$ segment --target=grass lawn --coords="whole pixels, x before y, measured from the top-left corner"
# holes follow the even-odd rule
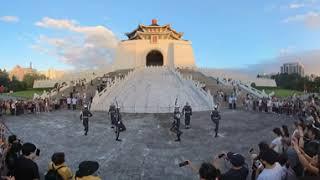
[[[269,94],[274,91],[276,97],[286,97],[294,95],[294,94],[299,95],[303,94],[303,92],[298,91],[294,90],[284,89],[278,88],[262,87],[256,87],[257,89],[262,90],[264,89],[267,94]]]
[[[48,91],[48,89],[27,89],[29,90],[19,91],[15,92],[11,94],[9,93],[6,94],[9,96],[11,96],[25,98],[29,99],[33,98],[34,93],[41,94],[42,94],[44,90]]]

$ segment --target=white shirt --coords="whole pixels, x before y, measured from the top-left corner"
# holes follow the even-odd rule
[[[257,180],[283,180],[285,176],[285,172],[284,170],[278,162],[274,163],[276,164],[274,168],[270,169],[264,169],[258,177]]]
[[[72,99],[72,103],[74,106],[77,102],[77,99],[75,98]]]
[[[271,143],[273,145],[274,145],[276,146],[272,149],[278,153],[281,153],[282,151],[282,137],[278,137],[274,139]]]
[[[67,104],[71,104],[71,98],[67,98]]]

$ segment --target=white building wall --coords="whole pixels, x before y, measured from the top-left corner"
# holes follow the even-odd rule
[[[115,60],[113,64],[113,70],[122,69],[129,69],[138,67],[142,67],[146,66],[146,58],[149,52],[153,50],[157,50],[161,52],[163,56],[164,66],[177,67],[182,67],[195,68],[195,62],[192,47],[190,41],[178,40],[160,40],[156,43],[151,43],[150,40],[131,40],[127,41],[123,41],[119,43],[116,53]]]

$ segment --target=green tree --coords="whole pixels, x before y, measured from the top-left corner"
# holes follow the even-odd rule
[[[8,86],[8,90],[11,91],[9,90],[16,91],[21,91],[26,89],[26,85],[25,83],[18,80],[17,79],[15,76],[13,76],[11,81],[9,85]]]
[[[8,87],[9,81],[10,83],[9,75],[4,68],[4,70],[2,70],[0,68],[0,86],[3,85],[4,87]]]
[[[33,88],[33,85],[35,80],[45,79],[47,78],[43,75],[38,74],[34,73],[29,73],[25,75],[23,79],[23,81],[25,84],[27,88]]]

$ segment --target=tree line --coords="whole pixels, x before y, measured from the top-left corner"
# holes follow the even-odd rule
[[[5,70],[1,70],[0,68],[0,88],[1,86],[0,90],[4,92],[15,91],[20,91],[28,89],[33,88],[33,84],[35,80],[46,79],[48,79],[43,75],[42,75],[35,73],[29,73],[25,75],[22,81],[19,81],[14,75],[10,80],[9,73]]]
[[[272,75],[271,78],[275,80],[278,87],[280,88],[293,90],[302,91],[306,90],[308,92],[320,92],[320,77],[311,78],[310,76],[301,76],[297,74],[282,74],[278,73],[280,74]]]

